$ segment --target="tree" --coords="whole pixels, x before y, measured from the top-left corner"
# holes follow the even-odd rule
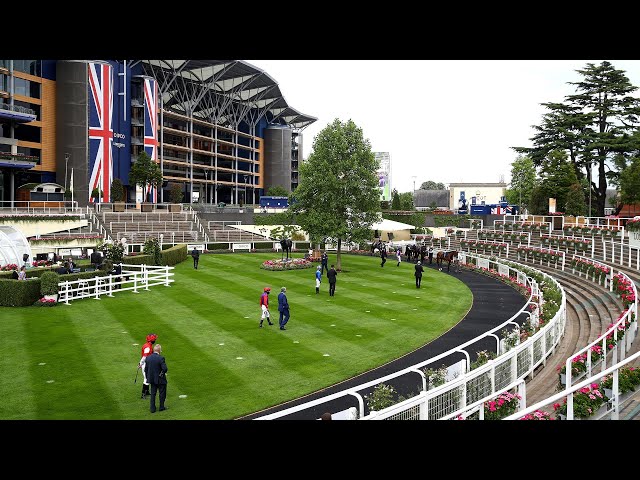
[[[144,151],[138,155],[137,160],[133,163],[129,173],[129,182],[133,185],[140,185],[143,190],[143,195],[147,190],[147,185],[157,189],[162,183],[162,174],[159,165],[151,159],[151,157]],[[151,195],[149,192],[147,201],[151,201]]]
[[[405,192],[398,195],[399,196],[400,210],[406,211],[409,210],[414,210],[413,192]]]
[[[640,101],[630,95],[638,88],[631,84],[624,71],[615,69],[610,62],[605,61],[598,65],[588,63],[585,68],[577,71],[583,78],[580,82],[567,82],[576,87],[576,94],[565,96],[565,103],[542,103],[551,111],[543,116],[542,126],[534,126],[538,133],[532,138],[533,148],[513,147],[516,151],[530,155],[535,165],[539,165],[550,151],[561,150],[568,154],[579,181],[586,177],[595,202],[597,215],[603,217],[606,199],[607,181],[616,182],[621,171],[630,160],[632,152],[638,150],[639,136],[634,134],[639,127]],[[597,166],[597,184],[590,175],[592,164]]]
[[[511,176],[510,189],[507,190],[506,195],[507,199],[510,204],[518,204],[521,212],[529,206],[531,193],[536,183],[536,174],[535,167],[532,160],[528,157],[520,155],[511,163]]]
[[[170,203],[177,204],[182,202],[184,196],[183,191],[182,185],[178,183],[172,182],[169,187],[169,191]]]
[[[282,197],[287,197],[289,196],[289,192],[282,186],[278,185],[274,185],[269,188],[267,192],[267,196]]]
[[[291,196],[291,211],[296,214],[297,223],[308,232],[313,242],[329,237],[337,239],[337,250],[336,267],[341,270],[341,246],[343,241],[361,242],[371,237],[371,225],[379,219],[379,180],[376,172],[378,167],[369,140],[364,138],[362,130],[351,119],[343,123],[337,118],[316,135],[313,146],[313,151],[307,160],[300,165],[300,183]]]
[[[436,182],[429,180],[430,181],[423,182],[420,187],[420,189],[425,190],[444,190],[445,188],[444,184],[441,182],[436,183]]]
[[[391,209],[394,210],[401,210],[401,206],[399,194],[398,195],[397,189],[394,188],[392,192],[392,200]]]
[[[571,215],[575,216],[584,215],[587,209],[586,206],[584,191],[582,186],[578,183],[575,183],[569,187],[566,198],[566,203],[564,207],[564,211],[567,215]]]
[[[548,198],[549,198],[541,185],[537,185],[539,186],[534,187],[531,193],[530,200],[529,209],[532,215],[547,215],[549,210],[548,205]]]
[[[640,157],[635,157],[631,163],[620,175],[619,181],[620,191],[620,198],[621,204],[632,204],[640,202]]]
[[[111,201],[116,202],[120,202],[124,201],[124,188],[122,182],[119,178],[114,178],[111,185],[111,190],[110,194],[111,198]]]
[[[557,209],[560,210],[567,204],[567,195],[571,186],[578,183],[575,172],[571,165],[567,160],[566,152],[557,150],[549,153],[542,163],[540,174],[540,183],[542,191],[547,198],[547,205],[545,213],[548,213],[548,198],[556,198]]]

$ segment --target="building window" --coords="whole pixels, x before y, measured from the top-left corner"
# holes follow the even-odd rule
[[[27,141],[31,142],[40,143],[41,141],[41,129],[42,128],[26,124],[24,125],[17,125],[15,128],[15,138],[19,140]]]
[[[13,66],[15,71],[21,72],[29,74],[36,76],[41,76],[41,60],[13,60]]]
[[[0,91],[3,91],[8,92],[9,90],[9,79],[8,75],[0,74]]]
[[[14,77],[14,95],[20,95],[35,98],[40,98],[40,84],[35,82],[31,82],[27,80],[20,78]]]
[[[41,155],[41,151],[42,150],[34,148],[17,146],[17,153],[24,155],[36,157],[37,158],[36,162],[40,165]]]

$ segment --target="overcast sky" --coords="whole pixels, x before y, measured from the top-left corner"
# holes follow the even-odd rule
[[[370,140],[373,151],[389,152],[391,159],[391,187],[403,192],[412,191],[414,174],[416,189],[426,180],[446,183],[499,182],[501,174],[509,183],[511,164],[517,155],[510,146],[531,146],[530,138],[535,134],[530,125],[539,125],[545,110],[540,104],[544,102],[562,102],[566,95],[575,93],[575,86],[566,84],[584,79],[576,71],[590,63],[599,64],[603,60],[383,60],[246,60],[274,77],[290,107],[319,119],[304,129],[303,158],[307,158],[312,151],[313,140],[317,133],[336,118],[344,121],[351,119],[363,130],[364,136]],[[608,60],[615,68],[624,70],[634,86],[640,86],[640,60]]]

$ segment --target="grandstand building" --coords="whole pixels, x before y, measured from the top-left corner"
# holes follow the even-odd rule
[[[17,188],[26,183],[56,183],[68,189],[73,185],[75,199],[82,206],[92,202],[91,193],[97,187],[102,193],[101,202],[109,202],[113,178],[121,179],[127,190],[127,202],[168,201],[167,187],[170,182],[181,184],[186,202],[257,204],[260,196],[271,186],[279,185],[290,191],[298,185],[298,162],[302,160],[302,130],[317,119],[289,106],[274,79],[261,69],[239,60],[0,60],[0,201],[15,201]],[[163,189],[145,192],[129,183],[128,174],[132,164],[143,150],[160,166],[164,178]]]

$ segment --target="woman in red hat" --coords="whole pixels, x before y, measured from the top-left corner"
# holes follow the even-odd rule
[[[138,367],[142,369],[143,377],[143,382],[141,398],[144,399],[150,394],[150,385],[146,376],[145,369],[145,358],[153,353],[153,345],[157,339],[157,335],[155,333],[151,333],[146,336],[146,343],[142,346],[141,355],[141,359]]]
[[[263,322],[266,317],[269,325],[274,325],[270,320],[270,313],[268,307],[268,302],[269,294],[271,289],[269,287],[265,287],[262,294],[260,298],[260,304],[262,313],[261,316],[259,327],[262,328]]]

